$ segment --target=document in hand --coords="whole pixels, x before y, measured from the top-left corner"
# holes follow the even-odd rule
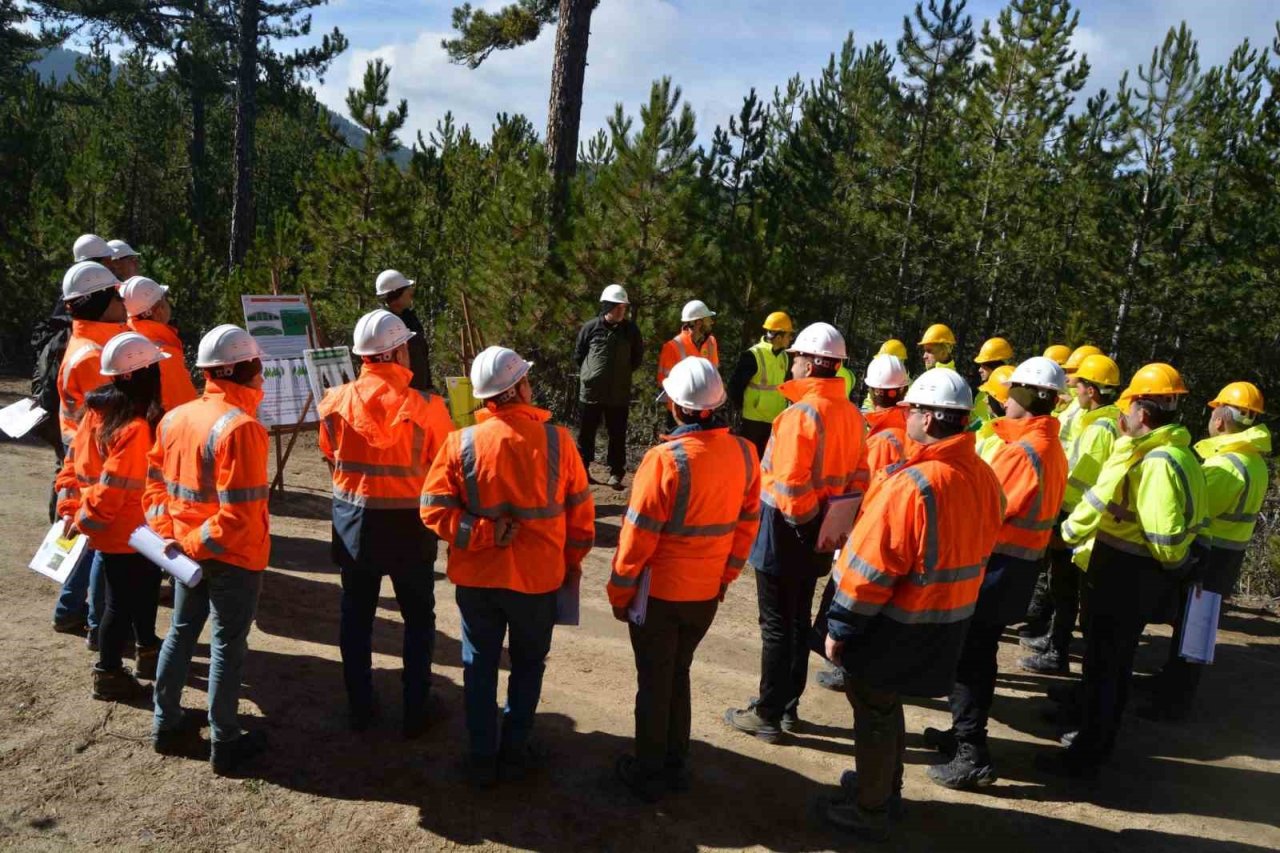
[[[816,549],[818,553],[831,553],[840,548],[848,538],[852,530],[863,496],[860,491],[848,494],[832,497],[829,502],[826,514],[819,531]]]
[[[35,555],[29,564],[29,568],[59,583],[64,583],[77,563],[82,557],[87,547],[87,537],[78,535],[70,539],[61,538],[66,521],[58,519],[50,528]]]
[[[555,624],[576,626],[580,624],[580,593],[581,571],[571,571],[566,574],[565,581],[557,591]]]
[[[1183,622],[1183,634],[1179,652],[1180,657],[1194,663],[1213,664],[1221,602],[1221,594],[1205,591],[1198,586],[1188,593]]]
[[[627,615],[630,622],[638,627],[643,626],[647,616],[647,609],[649,598],[651,582],[651,569],[646,566],[641,573],[636,592],[627,608]]]
[[[138,526],[130,536],[129,543],[137,552],[188,587],[195,587],[201,582],[202,572],[200,564],[174,548],[170,548],[163,539],[146,526]]]
[[[12,438],[20,438],[25,435],[47,417],[47,412],[36,404],[34,400],[29,398],[24,398],[0,410],[0,429]]]

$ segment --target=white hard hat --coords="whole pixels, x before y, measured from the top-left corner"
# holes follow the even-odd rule
[[[142,335],[135,332],[125,332],[112,337],[103,348],[100,364],[100,373],[104,376],[117,376],[126,375],[170,357],[171,356]]]
[[[600,297],[600,301],[618,304],[630,305],[626,290],[620,284],[611,284],[605,287]]]
[[[955,410],[970,411],[973,406],[973,396],[968,384],[958,373],[950,369],[938,367],[926,371],[912,383],[901,405]]]
[[[73,259],[77,262],[89,260],[112,259],[114,254],[110,245],[102,238],[95,234],[84,234],[75,240],[73,248]]]
[[[120,290],[128,316],[136,317],[146,312],[163,299],[169,290],[167,286],[160,285],[150,278],[142,276],[132,276],[121,285]]]
[[[835,327],[825,322],[817,322],[809,325],[799,332],[788,352],[841,360],[846,359],[846,347],[843,337]]]
[[[62,285],[62,293],[65,301],[72,301],[119,284],[114,274],[103,265],[93,261],[82,261],[70,267],[64,275]]]
[[[397,270],[387,269],[380,273],[376,280],[376,295],[383,296],[414,285],[415,281],[407,278]]]
[[[378,309],[361,317],[355,326],[352,352],[359,356],[372,356],[392,351],[402,345],[417,333],[408,329],[405,323],[393,313],[385,309]]]
[[[137,257],[138,253],[124,240],[114,239],[106,242],[112,251],[112,260],[118,260],[127,257]]]
[[[899,389],[908,385],[908,376],[905,366],[897,356],[882,354],[874,357],[868,365],[865,378],[866,385],[871,388],[880,390],[891,389]]]
[[[497,396],[513,387],[526,375],[533,363],[524,360],[511,349],[497,346],[490,346],[479,353],[473,362],[470,373],[473,394],[477,399],[484,400]]]
[[[706,304],[700,300],[693,300],[688,302],[683,306],[681,314],[681,322],[689,322],[716,316],[716,312],[710,310]]]
[[[1053,390],[1060,393],[1065,390],[1066,382],[1066,374],[1063,368],[1051,359],[1041,356],[1037,356],[1028,359],[1018,365],[1008,380],[1008,384],[1016,384]]]
[[[671,401],[682,408],[693,411],[713,410],[724,404],[727,396],[719,373],[709,360],[699,357],[689,357],[677,363],[662,382],[663,391],[658,397],[659,402]]]
[[[222,324],[203,335],[198,347],[196,366],[200,368],[211,368],[231,365],[264,357],[255,339],[245,330],[232,324]]]

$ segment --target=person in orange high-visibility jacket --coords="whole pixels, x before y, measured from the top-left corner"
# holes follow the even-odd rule
[[[700,356],[718,368],[719,362],[718,343],[712,332],[715,314],[701,300],[693,300],[683,306],[681,316],[681,332],[674,338],[666,342],[660,350],[658,365],[657,382],[660,389],[673,366],[686,358]],[[668,412],[672,412],[672,406],[668,402]]]
[[[530,365],[509,349],[493,346],[479,353],[471,367],[472,393],[486,404],[475,425],[450,434],[428,473],[420,501],[423,523],[449,544],[448,576],[455,585],[462,626],[464,685],[472,783],[484,787],[496,781],[498,768],[519,775],[532,757],[529,742],[556,615],[558,589],[571,584],[575,593],[583,561],[594,542],[594,510],[586,472],[569,431],[549,422],[550,413],[532,405],[532,390],[527,377]],[[502,645],[509,628],[510,673],[507,702],[500,733],[494,711]]]
[[[728,399],[720,377],[708,360],[693,357],[676,364],[664,385],[664,395],[675,404],[675,418],[680,425],[663,444],[649,450],[638,468],[606,591],[616,619],[627,621],[639,680],[635,706],[636,752],[618,759],[617,774],[640,797],[650,801],[669,786],[679,789],[685,781],[691,722],[690,668],[696,649],[710,627],[728,584],[738,577],[759,524],[760,473],[755,448],[749,440],[732,435],[714,412]],[[627,611],[648,571],[647,605],[644,618],[630,617]]]
[[[154,427],[163,413],[160,403],[160,364],[167,356],[157,347],[136,333],[125,333],[112,338],[103,349],[101,373],[111,381],[86,396],[86,411],[68,451],[57,483],[60,495],[58,514],[66,520],[68,531],[84,533],[101,561],[106,584],[106,604],[99,629],[99,655],[93,671],[93,696],[98,699],[125,701],[145,698],[146,690],[123,664],[122,655],[131,634],[136,637],[136,677],[154,679],[160,641],[155,632],[160,570],[130,546],[129,537],[144,521],[142,497]]]
[[[268,434],[255,416],[263,395],[261,352],[252,335],[233,325],[221,325],[208,332],[199,344],[197,366],[204,370],[206,382],[203,397],[165,414],[148,459],[148,476],[144,502],[150,527],[203,566],[202,580],[196,586],[176,585],[172,625],[161,650],[155,692],[154,747],[159,753],[182,752],[185,730],[180,700],[191,657],[206,620],[211,616],[209,716],[213,744],[211,760],[215,774],[226,774],[266,747],[262,731],[242,732],[237,717],[240,675],[270,549],[267,474]]]
[[[170,356],[160,364],[162,387],[162,403],[166,411],[193,400],[198,396],[185,360],[183,344],[172,324],[172,308],[167,298],[168,288],[144,276],[134,276],[123,283],[120,289],[129,317],[128,326],[154,343]]]
[[[989,784],[996,779],[987,742],[987,726],[997,673],[997,652],[1006,626],[1022,619],[1030,602],[1065,493],[1068,466],[1053,411],[1067,381],[1063,369],[1049,358],[1037,356],[1020,363],[1011,376],[1004,416],[991,424],[1002,441],[989,463],[999,479],[1005,499],[1004,516],[960,656],[950,700],[953,723],[949,731],[926,730],[925,741],[942,751],[948,760],[927,770],[933,782],[954,789],[968,789]]]
[[[743,709],[728,708],[724,718],[730,726],[769,742],[777,741],[783,729],[791,730],[798,720],[798,705],[807,677],[813,598],[818,578],[828,572],[835,543],[818,543],[819,533],[830,498],[863,491],[868,480],[864,421],[856,406],[848,400],[843,381],[835,375],[847,352],[840,332],[827,323],[816,323],[800,331],[792,348],[792,378],[778,388],[792,404],[774,421],[772,434],[761,465],[761,522],[748,562],[755,569],[762,643],[759,697]]]
[[[829,612],[825,653],[846,671],[847,695],[854,712],[856,783],[820,807],[820,815],[832,825],[869,839],[888,838],[890,810],[900,803],[905,745],[902,696],[936,697],[951,691],[957,660],[976,604],[985,567],[1004,519],[1002,490],[995,474],[978,456],[966,427],[973,398],[967,382],[950,368],[935,368],[916,379],[908,393],[908,436],[919,445],[910,457],[878,474],[866,495],[862,512],[835,565],[837,593]]]
[[[419,736],[425,729],[435,626],[433,569],[438,539],[423,527],[419,517],[420,496],[427,471],[453,425],[441,396],[412,388],[408,341],[415,335],[396,314],[380,308],[362,317],[355,326],[353,352],[364,359],[359,377],[328,392],[320,404],[320,450],[333,467],[332,554],[341,571],[342,595],[339,639],[352,729],[367,730],[377,708],[372,678],[372,632],[383,576],[389,574],[404,623],[402,655],[403,731],[407,738]]]

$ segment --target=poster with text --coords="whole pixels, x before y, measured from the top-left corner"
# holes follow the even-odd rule
[[[305,360],[300,358],[269,360],[263,361],[264,396],[258,410],[258,419],[266,427],[288,427],[303,423],[317,422],[318,418],[315,401],[308,407],[306,402],[311,398],[312,391]],[[304,406],[308,409],[304,418],[302,414]]]
[[[314,333],[311,324],[311,315],[303,295],[243,295],[241,299],[247,331],[253,336],[268,359],[302,359],[304,350],[315,346]]]
[[[333,347],[332,348],[308,349],[304,355],[313,394],[316,401],[322,400],[327,390],[355,379],[356,374],[349,347]]]

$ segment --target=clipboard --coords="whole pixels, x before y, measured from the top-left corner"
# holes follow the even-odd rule
[[[838,550],[847,540],[853,528],[863,497],[863,492],[854,492],[830,498],[818,535],[816,553],[832,553]]]

